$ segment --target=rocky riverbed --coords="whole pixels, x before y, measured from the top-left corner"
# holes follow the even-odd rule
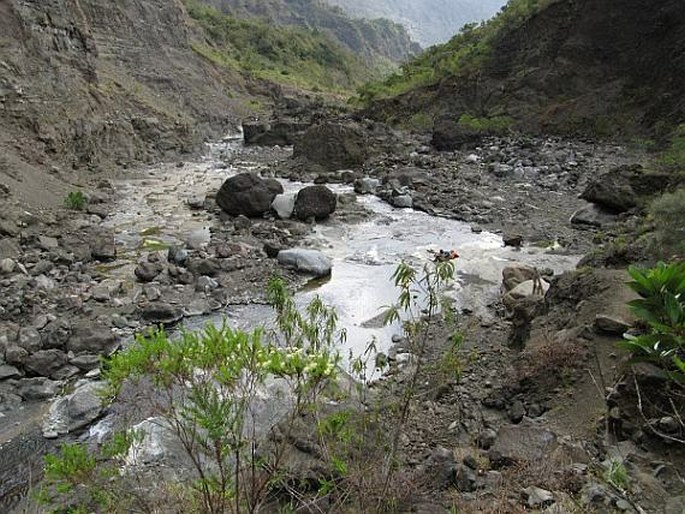
[[[184,323],[191,328],[224,316],[241,327],[269,320],[269,309],[263,305],[266,279],[277,272],[297,289],[308,281],[319,264],[297,271],[298,260],[288,261],[283,251],[297,247],[321,253],[333,270],[331,276],[297,294],[300,303],[317,293],[339,310],[342,325],[351,331],[349,351],[359,352],[374,335],[388,352],[399,327],[380,328],[374,321],[379,307],[392,302],[397,295],[388,278],[401,259],[417,264],[430,260],[429,250],[458,249],[458,281],[450,293],[463,313],[462,323],[473,359],[459,381],[434,375],[427,377],[429,400],[419,405],[430,422],[410,427],[403,440],[407,466],[457,466],[470,502],[481,501],[508,477],[493,468],[486,474],[468,464],[494,450],[506,461],[524,439],[532,441],[521,461],[535,462],[561,440],[569,470],[578,469],[583,484],[592,488],[592,452],[581,459],[568,455],[595,437],[586,432],[564,428],[560,396],[566,393],[557,383],[547,391],[521,386],[528,373],[538,385],[540,370],[530,368],[530,359],[541,360],[549,350],[542,339],[521,354],[505,345],[518,327],[539,338],[556,337],[574,351],[554,358],[583,360],[594,336],[581,331],[595,323],[590,309],[575,317],[563,311],[536,326],[534,311],[539,297],[511,320],[504,318],[500,292],[503,269],[513,269],[517,279],[504,284],[506,292],[529,280],[532,268],[545,274],[557,299],[579,284],[559,279],[592,247],[596,233],[632,216],[604,210],[577,197],[597,174],[640,159],[619,146],[551,139],[507,138],[485,140],[480,146],[457,152],[436,152],[423,139],[366,127],[373,151],[362,163],[332,158],[351,168],[328,170],[289,147],[246,147],[233,138],[209,145],[201,162],[168,163],[95,184],[84,211],[27,212],[15,206],[2,214],[0,328],[0,451],[4,462],[17,463],[18,476],[0,489],[5,508],[15,506],[49,444],[40,439],[78,434],[104,413],[92,400],[91,380],[97,378],[100,356],[116,350],[148,325]],[[281,207],[263,217],[221,209],[224,181],[249,171],[268,180],[281,179]],[[596,293],[582,289],[611,316],[626,315],[604,292],[615,292],[621,279],[598,276],[611,286]],[[568,492],[558,485],[559,492],[529,490],[525,500],[532,508],[560,502]],[[296,207],[292,194],[315,182],[334,193],[334,212],[329,217],[328,198],[321,188],[311,190],[316,199]],[[63,392],[71,394],[61,401],[72,417],[65,419],[56,406],[45,423],[46,402]],[[625,495],[589,492],[588,506],[598,500],[616,509]],[[445,336],[437,333],[431,347],[437,357],[445,344]],[[595,424],[593,409],[576,427]],[[601,363],[615,367],[608,349]],[[540,487],[532,477],[521,488]],[[521,292],[514,300],[532,296]],[[458,453],[465,464],[453,460]]]

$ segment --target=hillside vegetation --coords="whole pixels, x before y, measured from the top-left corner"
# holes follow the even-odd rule
[[[190,15],[206,33],[205,43],[195,42],[193,49],[209,60],[221,66],[245,73],[254,77],[310,89],[345,90],[373,77],[373,72],[348,50],[332,40],[322,32],[290,26],[276,26],[254,18],[239,18],[221,13],[215,8],[196,0],[188,0],[186,4]]]
[[[384,80],[361,88],[359,98],[374,117],[398,121],[418,116],[425,120],[446,115],[458,118],[465,113],[478,118],[511,117],[514,127],[535,132],[634,137],[638,134],[659,138],[667,135],[684,117],[685,86],[681,78],[685,72],[685,4],[675,0],[665,0],[657,6],[645,0],[624,1],[620,7],[610,0],[588,1],[552,0],[511,0],[496,17],[483,24],[466,26],[446,44],[434,47],[401,67],[401,71]]]

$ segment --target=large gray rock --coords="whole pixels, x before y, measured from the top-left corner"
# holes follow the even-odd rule
[[[518,263],[505,267],[502,272],[504,292],[510,291],[518,285],[522,283],[533,279],[537,274],[534,268],[525,264]]]
[[[302,137],[296,143],[294,147],[294,156],[304,158],[328,170],[333,171],[345,168],[353,168],[364,163],[369,156],[369,147],[367,139],[359,126],[352,124],[344,124],[332,122],[327,122],[309,128]]]
[[[29,327],[25,327],[20,329],[17,342],[18,346],[26,350],[27,352],[31,353],[39,351],[42,347],[42,339],[40,333],[36,329]]]
[[[108,327],[94,323],[82,322],[74,327],[73,331],[66,345],[67,350],[77,354],[84,353],[105,354],[109,354],[120,345],[117,338]]]
[[[273,179],[263,179],[252,173],[242,173],[226,180],[219,190],[216,196],[216,201],[220,208],[232,216],[243,215],[249,217],[258,217],[268,212],[275,197],[283,192],[283,188],[279,182]]]
[[[619,219],[616,215],[598,205],[591,204],[580,208],[571,216],[570,223],[578,225],[586,225],[600,227],[615,223]]]
[[[280,194],[275,197],[271,205],[271,208],[276,214],[280,219],[290,219],[293,213],[295,206],[296,194],[292,193],[283,193],[285,194]]]
[[[152,302],[141,308],[141,314],[143,319],[149,322],[157,324],[172,324],[178,322],[184,317],[184,313],[181,307],[162,302]]]
[[[116,257],[116,248],[113,236],[101,235],[95,238],[90,244],[90,251],[92,258],[101,261],[113,261]]]
[[[21,373],[16,367],[5,364],[1,364],[0,367],[0,381],[3,380],[16,378],[20,378],[22,375]]]
[[[69,433],[73,431],[86,426],[99,417],[103,410],[103,403],[99,393],[103,383],[97,382],[87,382],[78,384],[73,393],[58,399],[51,405],[48,416],[43,425],[43,435],[48,438],[52,438]]]
[[[67,356],[63,351],[55,349],[49,349],[36,352],[27,357],[24,362],[24,367],[28,373],[40,376],[50,377],[67,363]]]
[[[318,220],[322,220],[327,218],[335,211],[337,203],[336,195],[328,188],[322,185],[315,185],[306,187],[299,191],[296,198],[293,214],[298,220],[305,221],[311,218]]]
[[[556,436],[551,432],[543,428],[525,425],[514,425],[510,426],[503,426],[499,431],[496,441],[489,451],[490,461],[496,466],[503,466],[527,462],[534,463],[544,460],[558,445]]]
[[[282,250],[278,254],[277,259],[280,264],[293,267],[299,271],[312,274],[318,277],[328,276],[331,272],[332,266],[331,260],[319,251],[308,249],[295,249]]]
[[[135,270],[135,274],[139,281],[144,282],[150,282],[154,280],[164,269],[163,265],[158,262],[143,262],[139,263]]]
[[[412,197],[408,194],[399,194],[401,195],[391,196],[390,202],[394,207],[401,208],[413,208],[413,201]]]
[[[48,399],[56,395],[59,390],[61,383],[57,381],[50,380],[43,377],[38,377],[34,378],[27,378],[19,380],[17,386],[17,393],[25,400],[43,400]]]
[[[588,201],[616,212],[623,212],[635,207],[643,205],[649,197],[665,190],[673,178],[669,174],[644,170],[641,165],[624,165],[615,168],[602,175],[591,178],[581,197]]]

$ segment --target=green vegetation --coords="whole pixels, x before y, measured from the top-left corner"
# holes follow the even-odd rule
[[[511,118],[503,116],[499,116],[484,118],[479,118],[468,114],[464,114],[459,119],[457,124],[461,126],[475,132],[494,135],[505,133],[511,126],[513,122]]]
[[[669,145],[660,158],[660,163],[668,169],[685,174],[685,124],[681,124],[673,131]]]
[[[489,59],[494,42],[504,33],[517,27],[553,0],[511,0],[495,17],[479,25],[471,24],[464,26],[458,34],[445,44],[433,46],[416,58],[401,66],[401,71],[392,75],[383,81],[366,84],[358,90],[359,99],[364,105],[378,99],[396,96],[418,87],[434,84],[447,77],[466,76],[474,72]]]
[[[207,34],[210,43],[195,43],[192,48],[200,55],[218,65],[233,70],[247,73],[254,77],[313,90],[349,91],[364,80],[368,80],[373,76],[372,71],[350,52],[319,31],[269,24],[254,18],[238,18],[226,15],[196,0],[185,0],[189,14]]]
[[[38,495],[41,501],[60,512],[148,512],[161,501],[175,503],[179,511],[220,513],[257,512],[267,507],[295,511],[324,496],[332,511],[392,512],[413,495],[398,467],[398,443],[416,400],[429,334],[438,318],[453,319],[450,302],[442,293],[454,276],[453,262],[426,265],[422,274],[403,262],[393,276],[400,292],[397,304],[386,308],[386,323],[401,321],[409,349],[416,361],[398,392],[375,402],[363,399],[368,365],[376,350],[372,341],[364,358],[353,360],[352,368],[359,381],[351,389],[343,388],[337,348],[347,335],[337,327],[337,314],[317,297],[300,311],[281,280],[273,278],[266,294],[277,315],[274,330],[258,328],[250,332],[210,326],[197,333],[184,332],[174,341],[161,329],[139,336],[134,344],[110,358],[103,374],[107,386],[102,394],[107,400],[117,397],[125,386],[145,380],[156,392],[146,399],[162,419],[157,422],[179,442],[194,470],[194,479],[172,484],[162,481],[153,493],[140,489],[138,472],[130,466],[132,451],[144,438],[144,433],[120,434],[94,454],[81,445],[65,445],[59,454],[45,458],[47,482]],[[317,457],[316,476],[302,483],[301,471],[291,471],[288,455],[290,445],[304,438],[317,448],[309,452]],[[279,397],[283,410],[275,426],[259,426],[256,420],[265,388],[277,382],[285,389]],[[455,332],[441,369],[453,378],[462,370],[458,354],[463,337]]]
[[[77,210],[84,210],[88,202],[87,198],[82,191],[70,191],[64,200],[64,204],[68,209]]]
[[[620,490],[626,490],[629,485],[630,477],[624,464],[620,460],[612,459],[607,464],[607,469],[605,470],[604,477],[605,481]]]
[[[637,315],[645,328],[640,335],[626,334],[625,340],[618,344],[630,352],[635,360],[651,362],[661,367],[672,380],[685,385],[685,261],[671,264],[658,263],[656,267],[646,270],[633,267],[628,268],[633,280],[628,285],[642,297],[628,303],[633,313]]]
[[[685,218],[685,188],[681,188],[672,193],[666,193],[652,202],[649,207],[649,213],[654,225],[654,253],[663,258],[670,258],[676,255],[685,256],[685,226],[683,222]]]

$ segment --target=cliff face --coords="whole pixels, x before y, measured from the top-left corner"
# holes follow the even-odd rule
[[[407,27],[411,36],[423,46],[428,46],[440,43],[448,40],[465,24],[484,20],[492,16],[505,4],[507,0],[376,0],[372,2],[367,0],[325,0],[330,4],[338,6],[354,17],[375,18],[382,17],[390,19]]]
[[[430,112],[433,116],[469,114],[477,116],[509,116],[519,128],[540,132],[583,133],[606,135],[625,135],[662,131],[685,120],[685,4],[680,0],[621,0],[556,0],[522,23],[500,30],[479,65],[452,75],[445,75],[435,84],[414,89],[403,95],[376,103],[370,111],[388,119],[404,113]]]
[[[75,168],[98,168],[109,162],[148,161],[191,149],[211,130],[221,130],[235,120],[240,107],[240,78],[221,73],[192,50],[194,34],[182,3],[174,0],[8,0],[0,3],[0,156],[0,178],[11,187],[21,180],[27,188],[33,179],[40,188],[49,189],[42,180],[54,180],[38,170],[52,164],[65,171]]]

